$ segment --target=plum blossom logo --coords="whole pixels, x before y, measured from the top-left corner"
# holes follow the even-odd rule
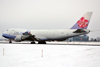
[[[77,20],[77,23],[80,28],[84,28],[87,27],[88,23],[88,19],[87,21],[83,16],[78,22]]]

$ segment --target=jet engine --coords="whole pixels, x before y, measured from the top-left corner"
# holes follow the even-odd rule
[[[25,39],[23,36],[16,36],[15,40],[16,42],[20,42]]]

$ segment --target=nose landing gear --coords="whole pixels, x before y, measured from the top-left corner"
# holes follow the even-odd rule
[[[11,39],[9,39],[9,43],[12,43]]]

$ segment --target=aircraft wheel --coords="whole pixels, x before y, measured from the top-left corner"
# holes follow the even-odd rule
[[[31,44],[35,44],[34,40],[32,43],[31,41]]]
[[[46,44],[46,42],[44,41],[39,41],[38,44]]]

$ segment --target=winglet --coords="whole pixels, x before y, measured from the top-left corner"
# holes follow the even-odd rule
[[[70,28],[73,29],[87,29],[87,28],[89,24],[89,22],[93,12],[88,12],[84,14],[77,22],[78,23],[74,23],[76,24],[72,27]]]

